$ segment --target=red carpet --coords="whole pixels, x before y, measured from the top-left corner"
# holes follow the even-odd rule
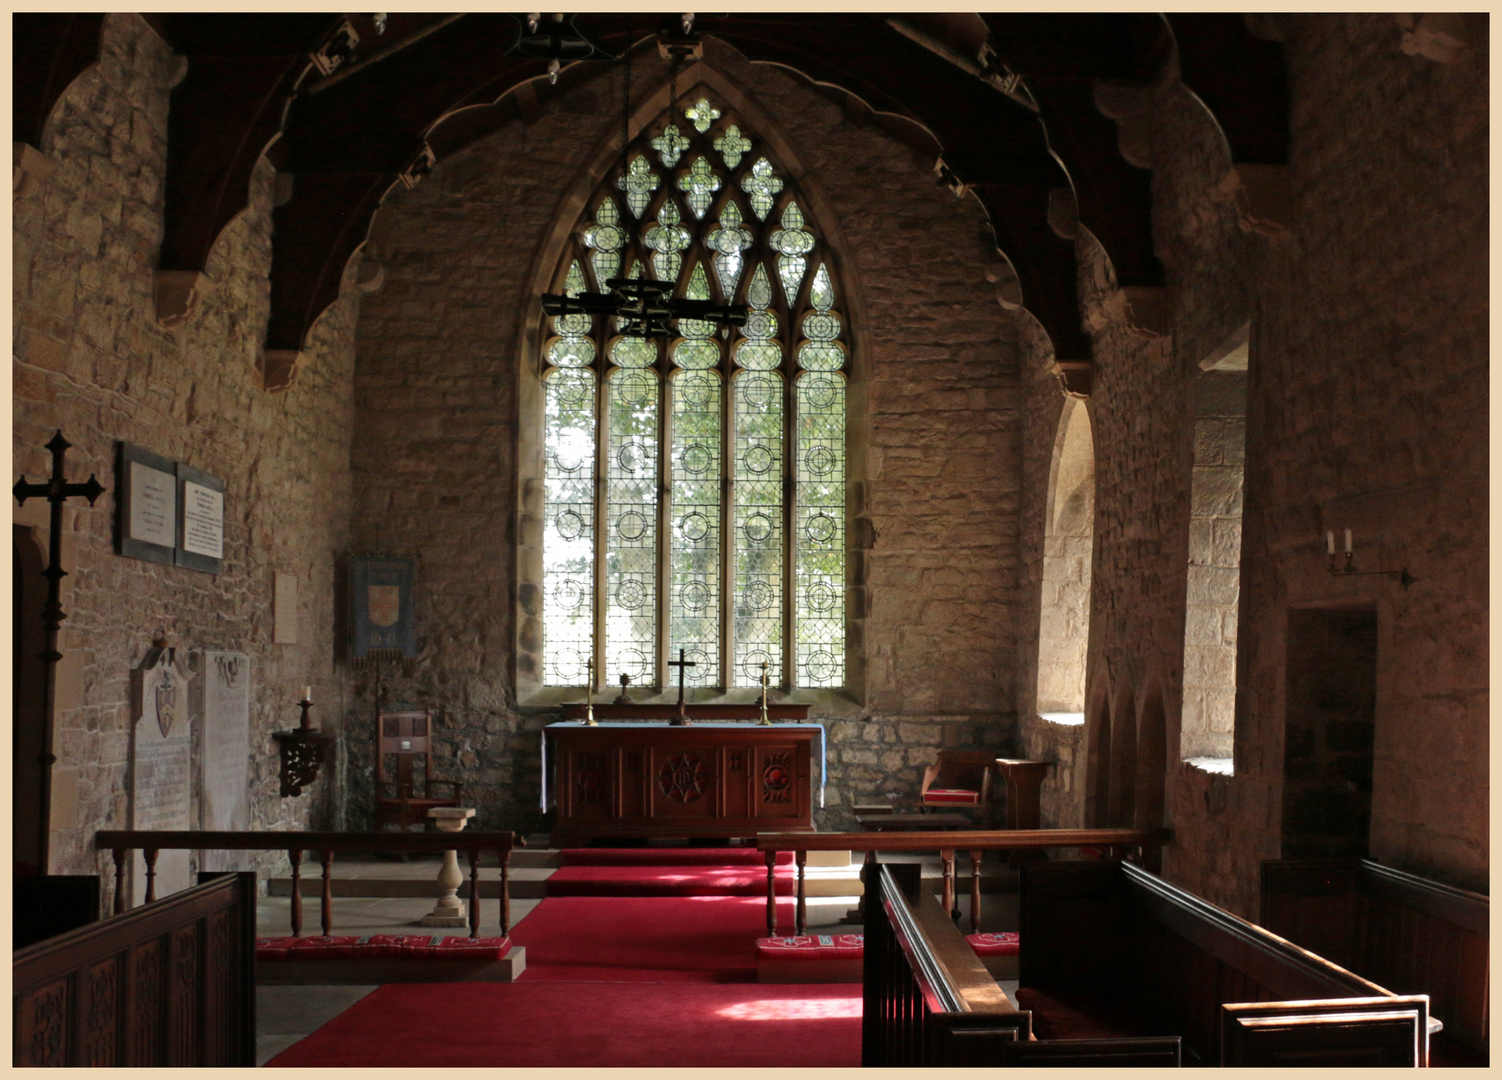
[[[555,871],[545,882],[548,897],[680,897],[703,896],[766,898],[766,868],[706,866],[647,865],[643,866],[565,866]],[[792,896],[795,889],[795,876],[780,866],[774,874],[774,890],[778,896]]]
[[[519,981],[755,982],[755,939],[765,934],[765,901],[738,897],[648,898],[563,897],[546,899],[512,928],[512,943],[526,948],[527,966]],[[790,902],[779,903],[779,926],[789,926],[793,920]]]
[[[641,866],[645,865],[672,866],[754,866],[765,870],[765,855],[753,848],[713,847],[690,848],[668,847],[649,848],[586,848],[562,849],[560,866]],[[793,852],[777,852],[776,860],[779,865],[792,865]]]
[[[382,986],[315,1033],[270,1060],[268,1066],[343,1067],[710,1067],[858,1067],[860,1062],[860,986],[845,985],[659,985],[591,983],[459,983],[439,986],[412,984]]]

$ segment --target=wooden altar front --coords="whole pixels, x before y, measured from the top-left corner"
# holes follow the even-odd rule
[[[558,847],[580,846],[595,838],[751,836],[763,831],[812,831],[812,761],[816,739],[822,755],[823,727],[817,724],[698,724],[683,727],[657,723],[602,723],[595,727],[566,721],[548,725],[545,770],[552,768],[548,798],[556,812],[551,842]]]

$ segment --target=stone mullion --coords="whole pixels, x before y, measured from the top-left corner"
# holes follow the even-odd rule
[[[722,365],[726,370],[721,397],[721,428],[722,440],[721,463],[721,544],[720,567],[721,590],[720,621],[720,664],[722,689],[729,690],[733,685],[734,641],[734,579],[736,534],[734,529],[735,513],[735,449],[736,441],[735,406],[738,391],[734,377],[733,362],[730,357],[731,349],[727,348],[722,357]]]
[[[606,496],[608,487],[609,397],[608,387],[610,367],[605,348],[610,336],[609,317],[600,316],[592,330],[596,346],[596,355],[591,367],[595,377],[596,408],[595,417],[594,538],[593,583],[592,594],[594,631],[591,645],[596,683],[607,677],[605,670],[605,624],[607,600],[605,583],[606,567],[606,532],[608,524],[608,510]]]
[[[673,431],[672,414],[673,402],[672,367],[667,348],[660,342],[656,367],[659,378],[657,477],[658,498],[657,529],[657,557],[656,638],[658,643],[655,675],[658,686],[668,687],[666,663],[670,646],[672,590],[671,569],[672,549],[671,512],[671,464]]]

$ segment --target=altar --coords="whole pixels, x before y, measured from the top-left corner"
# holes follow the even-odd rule
[[[812,775],[816,741],[822,791],[824,730],[821,724],[697,723],[688,727],[659,723],[600,723],[594,726],[568,721],[548,725],[543,732],[543,807],[557,810],[551,840],[556,847],[582,846],[594,838],[751,836],[764,831],[813,831]]]

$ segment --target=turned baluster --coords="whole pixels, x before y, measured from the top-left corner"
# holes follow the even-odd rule
[[[113,848],[113,858],[115,869],[115,892],[113,904],[113,914],[122,914],[127,910],[126,893],[126,868],[129,855],[129,849],[121,848]]]
[[[971,902],[970,923],[972,934],[980,931],[981,895],[981,875],[980,868],[983,855],[982,851],[972,850],[970,854],[971,868]]]
[[[509,870],[510,850],[504,850],[500,852],[501,866],[501,926],[503,935],[509,935],[511,917],[511,906],[509,892]]]
[[[767,868],[767,936],[771,937],[776,936],[775,868],[777,853],[769,850],[764,854]]]
[[[302,859],[302,850],[294,849],[288,852],[292,875],[291,882],[290,913],[292,937],[300,937],[303,923],[303,912],[300,891],[300,867]]]
[[[954,854],[953,849],[945,849],[940,852],[943,868],[943,906],[945,911],[950,913],[952,918],[958,916],[955,888],[955,877]]]
[[[480,920],[479,875],[480,852],[479,848],[470,848],[467,852],[470,871],[469,908],[468,915],[471,939],[479,937]]]
[[[156,899],[155,886],[155,867],[159,852],[156,848],[145,848],[143,852],[146,870],[146,883],[145,903],[151,903]]]
[[[797,873],[796,902],[796,935],[804,935],[806,928],[805,868],[807,852],[799,849],[795,854]]]
[[[322,933],[324,937],[331,936],[332,924],[332,909],[331,866],[334,854],[332,849],[321,849],[319,853],[322,869],[321,917]]]

